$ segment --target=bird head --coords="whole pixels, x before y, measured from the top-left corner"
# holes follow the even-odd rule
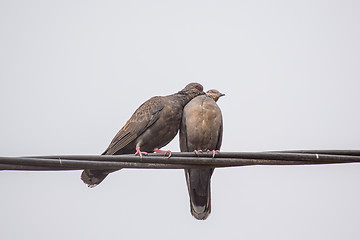
[[[221,96],[225,96],[226,95],[222,93],[217,90],[213,89],[212,90],[208,90],[206,93],[207,96],[211,98],[216,102]]]
[[[178,92],[181,94],[187,95],[191,97],[192,98],[197,97],[195,96],[206,94],[203,91],[203,86],[201,84],[197,83],[189,83],[185,88]]]

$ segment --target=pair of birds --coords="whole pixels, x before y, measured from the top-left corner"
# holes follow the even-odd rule
[[[182,90],[174,94],[166,96],[156,96],[151,98],[142,104],[115,136],[108,147],[102,155],[114,155],[135,153],[140,155],[140,157],[148,152],[165,152],[158,149],[169,143],[176,135],[180,128],[180,148],[182,152],[203,151],[213,151],[220,150],[222,139],[222,134],[223,128],[221,111],[216,102],[223,94],[216,90],[209,90],[205,95],[202,84],[196,83],[190,83]],[[203,220],[207,218],[211,211],[210,179],[214,170],[213,168],[208,168],[204,169],[185,169],[185,173],[190,200],[191,213],[196,219]],[[102,182],[107,175],[114,170],[92,170],[88,169],[83,171],[81,178],[89,187],[93,187]]]

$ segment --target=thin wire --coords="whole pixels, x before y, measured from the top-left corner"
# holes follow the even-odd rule
[[[255,165],[297,165],[328,164],[349,163],[360,162],[360,151],[356,150],[298,150],[294,151],[249,152],[225,152],[217,153],[213,159],[212,153],[203,153],[197,154],[190,152],[173,152],[171,159],[161,154],[155,153],[144,156],[141,160],[138,156],[130,155],[61,155],[43,156],[21,157],[0,157],[0,170],[48,171],[67,170],[98,169],[107,169],[136,168],[169,169],[201,168],[208,167],[229,167]]]

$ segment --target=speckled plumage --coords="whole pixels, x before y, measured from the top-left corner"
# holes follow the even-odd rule
[[[198,83],[190,83],[182,90],[174,94],[166,96],[156,96],[151,98],[145,102],[135,111],[131,117],[115,136],[108,147],[104,152],[103,155],[114,155],[135,153],[137,147],[140,147],[141,151],[152,152],[157,148],[161,148],[170,142],[176,135],[180,127],[181,120],[184,106],[192,99],[199,95],[204,94],[202,85]],[[82,180],[91,187],[95,186],[101,182],[113,170],[84,170],[81,176]]]
[[[209,90],[206,95],[199,96],[191,100],[184,108],[180,132],[180,148],[182,152],[191,152],[197,150],[205,151],[220,150],[222,140],[223,124],[221,111],[216,102],[218,98],[224,95],[216,90]],[[213,168],[208,168],[204,169],[185,169],[185,174],[190,200],[190,207],[191,213],[196,219],[205,220],[211,212],[211,177],[214,170]]]

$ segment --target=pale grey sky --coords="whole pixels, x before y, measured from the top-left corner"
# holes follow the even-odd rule
[[[100,154],[137,107],[151,96],[171,94],[181,89],[189,82],[200,82],[207,89],[216,88],[227,95],[217,102],[222,109],[225,125],[222,151],[252,151],[302,149],[360,149],[360,94],[360,3],[356,1],[193,1],[13,1],[1,0],[0,5],[0,156],[14,156],[60,154]],[[212,213],[206,221],[197,221],[191,215],[183,170],[124,170],[113,174],[97,187],[90,190],[80,179],[80,171],[60,172],[0,172],[0,225],[2,239],[146,239],[185,239],[189,238],[214,239],[359,239],[360,201],[360,164],[318,166],[268,167],[263,166],[216,169],[212,179]],[[178,138],[164,148],[179,151]]]

